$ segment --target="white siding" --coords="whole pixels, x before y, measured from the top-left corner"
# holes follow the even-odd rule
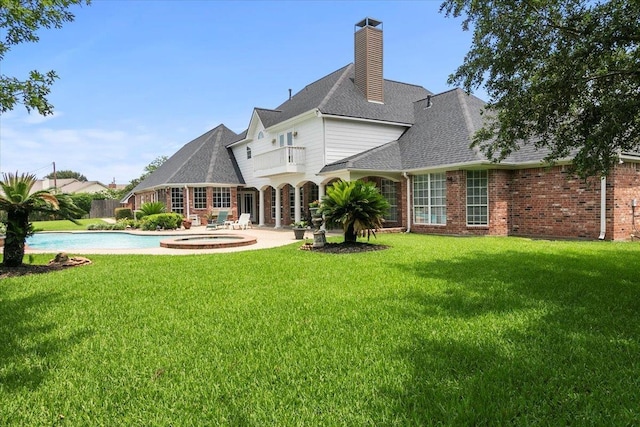
[[[322,122],[320,118],[307,116],[305,120],[285,127],[270,129],[269,133],[260,125],[256,127],[255,135],[246,135],[253,140],[248,143],[252,152],[252,157],[279,147],[278,142],[273,143],[272,139],[277,138],[278,133],[290,130],[297,131],[297,135],[294,139],[294,146],[305,147],[306,161],[306,174],[289,174],[264,178],[255,178],[252,159],[246,159],[246,151],[247,143],[240,144],[232,148],[234,154],[247,186],[259,188],[265,185],[279,186],[284,183],[296,184],[307,180],[316,182],[320,180],[316,174],[324,165]],[[264,137],[258,141],[257,137],[260,131],[264,132]]]
[[[401,126],[348,120],[325,119],[326,163],[329,164],[398,139],[406,128]]]

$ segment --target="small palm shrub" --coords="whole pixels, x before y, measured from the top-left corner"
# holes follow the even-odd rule
[[[140,210],[144,215],[145,216],[158,214],[166,212],[165,211],[165,206],[163,203],[159,202],[146,202],[141,205]]]
[[[179,228],[182,223],[183,218],[181,214],[175,213],[159,213],[145,216],[141,221],[141,230],[153,230],[160,229],[171,230]]]
[[[375,231],[381,228],[386,214],[389,208],[389,204],[381,194],[374,183],[359,181],[347,181],[339,180],[327,189],[326,194],[323,198],[319,212],[325,216],[327,222],[341,225],[343,229],[345,242],[355,242],[358,236],[366,235],[368,239],[372,233],[375,237]]]

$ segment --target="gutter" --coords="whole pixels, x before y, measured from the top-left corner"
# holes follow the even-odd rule
[[[606,232],[606,178],[604,175],[601,179],[601,196],[600,219],[600,234],[598,238],[600,240],[604,240]]]
[[[411,197],[410,188],[410,181],[409,176],[407,172],[403,172],[402,174],[403,176],[406,180],[407,191],[406,202],[407,210],[406,208],[407,216],[407,228],[406,233],[410,233],[411,229],[411,216],[410,201]]]

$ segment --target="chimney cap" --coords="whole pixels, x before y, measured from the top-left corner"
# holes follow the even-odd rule
[[[361,27],[362,28],[366,26],[376,27],[381,24],[383,22],[369,17],[367,17],[355,24],[357,27]]]

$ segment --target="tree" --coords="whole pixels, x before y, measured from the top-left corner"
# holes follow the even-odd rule
[[[324,215],[327,221],[337,223],[343,227],[344,237],[344,242],[355,242],[357,237],[366,234],[368,238],[372,232],[375,236],[375,230],[382,228],[383,217],[389,209],[389,204],[376,188],[374,183],[359,181],[346,181],[340,180],[327,188],[326,195],[323,197],[319,213]]]
[[[36,181],[35,174],[20,174],[3,174],[3,179],[0,183],[0,210],[7,212],[6,223],[6,231],[3,255],[3,264],[8,267],[21,266],[24,256],[26,238],[34,232],[33,227],[29,220],[29,215],[33,213],[43,213],[54,214],[62,218],[77,223],[76,219],[81,213],[71,200],[67,194],[54,194],[47,190],[41,190],[29,194]]]
[[[149,165],[145,166],[143,174],[138,178],[131,180],[129,184],[123,189],[123,193],[126,194],[128,193],[147,177],[163,164],[169,158],[166,156],[157,156]]]
[[[56,171],[55,175],[53,172],[45,176],[44,178],[49,179],[55,179],[53,178],[62,179],[75,179],[82,182],[86,182],[87,180],[86,176],[77,172],[69,170]]]
[[[0,64],[4,59],[4,55],[10,50],[11,46],[26,42],[35,42],[39,40],[38,32],[39,28],[61,28],[63,23],[73,21],[74,15],[67,10],[71,5],[84,3],[89,4],[89,0],[36,0],[30,1],[8,0],[0,0],[0,27],[4,36],[0,41]],[[0,74],[0,113],[4,113],[13,109],[16,103],[22,103],[29,112],[35,109],[42,115],[47,115],[53,113],[53,107],[46,98],[50,91],[50,87],[58,77],[54,70],[43,73],[33,70],[25,80]]]
[[[640,148],[640,2],[633,0],[613,0],[604,2],[585,0],[542,0],[522,2],[515,0],[447,0],[440,6],[447,16],[464,17],[462,25],[464,30],[474,29],[472,45],[462,64],[449,78],[449,84],[460,84],[469,92],[484,84],[490,98],[487,111],[490,121],[475,135],[473,143],[495,162],[502,160],[526,143],[545,151],[547,161],[551,162],[570,157],[576,172],[583,176],[606,175],[618,161],[621,153],[636,151]]]

